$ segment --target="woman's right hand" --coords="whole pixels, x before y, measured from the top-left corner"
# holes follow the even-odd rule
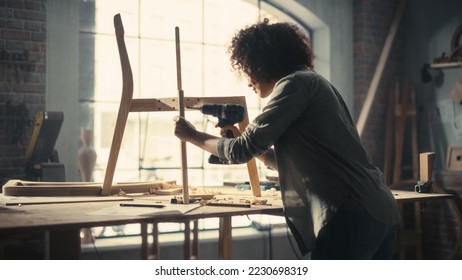
[[[229,130],[231,131],[234,138],[240,136],[241,134],[240,130],[235,126],[233,125],[224,125],[220,130],[220,135],[223,137],[227,137],[227,134]],[[217,127],[218,127],[218,125],[214,126]]]

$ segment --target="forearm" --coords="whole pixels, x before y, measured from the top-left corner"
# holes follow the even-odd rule
[[[196,131],[196,132],[193,137],[189,138],[187,141],[196,146],[216,156],[218,156],[218,152],[217,148],[218,142],[221,138],[206,133],[204,132]]]
[[[278,171],[275,157],[275,153],[273,148],[269,148],[268,151],[258,156],[257,158],[263,162],[265,166],[273,170]]]

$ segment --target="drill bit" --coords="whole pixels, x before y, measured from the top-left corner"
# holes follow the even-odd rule
[[[186,106],[187,109],[197,110],[201,110],[203,108],[200,106]]]

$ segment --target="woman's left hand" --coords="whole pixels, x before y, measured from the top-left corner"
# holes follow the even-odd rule
[[[188,141],[194,137],[194,136],[197,132],[196,128],[188,121],[184,118],[180,116],[176,116],[174,119],[175,124],[174,133],[179,139],[184,141]]]

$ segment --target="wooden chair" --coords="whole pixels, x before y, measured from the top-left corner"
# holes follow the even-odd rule
[[[133,99],[133,76],[127,51],[124,40],[124,30],[120,14],[114,15],[114,25],[121,64],[123,81],[122,90],[122,95],[113,138],[103,184],[101,195],[109,195],[112,186],[113,178],[127,120],[129,112],[146,112],[179,111],[180,115],[184,116],[185,107],[199,107],[206,104],[214,104],[218,103],[227,104],[236,104],[243,105],[246,109],[246,102],[244,96],[228,97],[192,97],[184,98],[181,82],[181,65],[179,53],[179,31],[176,27],[177,75],[179,96],[175,97],[156,99],[152,98],[148,99]],[[185,227],[184,252],[184,259],[199,258],[198,232],[198,223],[196,219],[192,221],[194,226],[192,231],[190,225],[191,221],[187,220],[184,223]],[[153,223],[152,240],[151,252],[148,251],[148,233],[147,224],[143,223],[141,226],[142,243],[141,248],[141,259],[158,259],[160,254],[158,239],[159,235],[157,223]],[[248,173],[253,195],[258,197],[261,196],[260,185],[255,159],[251,159],[247,164]],[[188,194],[187,165],[185,143],[181,143],[182,154],[183,200],[186,204],[189,202]],[[243,122],[238,123],[240,132],[244,131],[249,122],[247,108]],[[230,224],[230,219],[220,219],[220,226],[225,223]],[[191,231],[193,236],[191,244]]]
[[[130,112],[149,112],[172,111],[181,111],[189,107],[199,107],[205,104],[214,104],[218,103],[227,104],[237,104],[242,105],[246,108],[245,96],[213,97],[192,97],[184,98],[181,93],[179,97],[163,98],[157,99],[153,98],[133,99],[133,77],[129,59],[124,40],[124,30],[120,14],[114,15],[114,23],[121,64],[123,81],[122,90],[122,95],[113,138],[103,184],[101,195],[109,195],[111,187],[125,127]],[[260,186],[255,158],[246,163],[253,195],[258,197],[261,196]],[[249,122],[247,111],[244,120],[238,124],[240,131],[244,131]],[[187,194],[187,181],[183,180],[183,194]],[[186,162],[186,154],[182,152],[182,162]],[[181,82],[179,82],[179,90],[182,94]],[[184,197],[183,201],[190,200]]]

